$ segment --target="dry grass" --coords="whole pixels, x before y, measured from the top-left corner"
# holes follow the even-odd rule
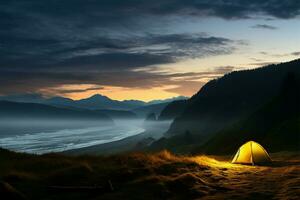
[[[274,162],[273,166],[247,166],[227,163],[228,157],[218,157],[198,156],[194,157],[184,156],[176,156],[166,151],[155,154],[146,154],[140,153],[107,157],[86,156],[70,157],[52,154],[52,155],[35,156],[23,154],[17,154],[0,150],[0,190],[3,194],[10,195],[10,199],[131,199],[254,199],[299,199],[300,193],[300,154],[281,153],[272,155]],[[71,190],[51,190],[48,186],[56,186],[75,187]],[[92,189],[81,188],[87,187]]]

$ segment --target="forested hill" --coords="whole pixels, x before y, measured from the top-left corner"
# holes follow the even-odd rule
[[[299,151],[300,149],[300,80],[297,80],[293,74],[289,74],[284,81],[282,89],[279,95],[273,99],[268,103],[245,119],[227,128],[216,134],[216,136],[203,146],[199,147],[196,151],[200,151],[212,154],[220,154],[233,153],[242,144],[248,141],[253,140],[259,142],[271,152],[278,151],[284,151],[288,150],[293,151]]]
[[[181,115],[175,119],[167,134],[167,136],[185,133],[187,130],[193,134],[207,135],[208,134],[214,133],[229,125],[242,119],[252,113],[260,107],[265,104],[273,98],[279,93],[283,81],[288,73],[293,73],[298,77],[300,73],[300,59],[289,62],[268,66],[255,69],[233,72],[225,75],[221,78],[208,82],[203,88],[190,99],[188,100],[185,108]]]

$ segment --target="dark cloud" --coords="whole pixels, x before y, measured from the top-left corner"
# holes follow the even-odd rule
[[[165,32],[163,28],[170,18],[177,17],[218,17],[226,19],[238,19],[254,17],[262,15],[285,19],[298,17],[300,8],[300,1],[284,0],[230,0],[226,1],[220,0],[213,1],[207,0],[161,0],[157,1],[139,0],[50,0],[41,1],[37,0],[12,0],[0,2],[0,73],[1,93],[35,91],[47,87],[54,87],[64,84],[76,84],[80,83],[102,85],[112,85],[128,87],[134,87],[139,80],[144,87],[159,85],[164,81],[169,83],[175,75],[157,74],[146,70],[156,65],[176,62],[181,59],[229,54],[233,52],[240,45],[245,45],[240,41],[235,41],[222,37],[216,37],[202,33],[194,34]],[[194,77],[193,74],[185,77]]]
[[[231,66],[219,66],[221,67],[217,67],[213,70],[218,74],[226,74],[235,70],[236,69],[238,68]]]
[[[278,57],[296,56],[300,56],[300,50],[298,53],[298,51],[287,53],[276,54],[272,53],[264,52],[265,51],[261,52],[258,52],[262,55],[267,56],[279,58]]]
[[[217,0],[213,1],[209,0],[156,0],[152,1],[144,0],[74,0],[71,1],[67,0],[48,0],[44,1],[34,0],[21,1],[17,0],[10,0],[2,4],[3,14],[6,18],[22,21],[23,17],[20,17],[20,11],[27,13],[26,18],[32,18],[39,15],[42,16],[49,16],[53,18],[62,17],[66,20],[75,18],[78,24],[84,27],[87,25],[81,22],[82,17],[90,20],[90,24],[96,24],[100,21],[104,26],[108,24],[110,27],[113,20],[118,25],[119,20],[126,18],[127,24],[129,24],[128,18],[135,18],[142,15],[182,15],[205,16],[215,16],[223,18],[244,18],[251,17],[262,14],[279,18],[292,18],[298,16],[300,11],[300,4],[298,0],[267,0],[263,1],[259,0]],[[12,12],[17,17],[11,17]],[[7,20],[6,23],[10,24]]]
[[[277,30],[278,28],[274,26],[263,24],[259,24],[252,26],[252,28],[259,29],[264,29],[273,30]]]
[[[77,93],[91,91],[97,91],[102,90],[105,88],[101,86],[95,86],[93,87],[89,87],[85,89],[70,89],[56,88],[48,89],[48,92],[56,95],[63,95],[73,93]]]
[[[296,56],[300,56],[300,51],[298,52],[292,52],[291,55]]]
[[[231,72],[238,69],[232,66],[218,66],[220,67],[215,67],[212,71],[208,72],[205,72],[197,73],[192,76],[188,77],[184,77],[184,79],[180,80],[180,84],[177,84],[177,86],[173,88],[167,89],[165,90],[170,92],[174,92],[178,94],[189,96],[193,95],[200,88],[207,83],[207,79],[215,79],[223,75]]]
[[[63,60],[55,65],[60,68],[60,70],[69,68],[73,70],[80,69],[84,66],[84,70],[88,69],[93,70],[109,71],[114,70],[125,70],[160,64],[172,63],[178,60],[178,59],[210,56],[224,54],[229,54],[234,51],[239,42],[219,37],[204,36],[203,34],[198,35],[178,34],[170,34],[166,35],[149,35],[123,40],[120,39],[116,42],[111,43],[107,42],[105,47],[100,45],[96,48],[82,48],[78,51],[74,50],[70,52],[69,57],[63,58]]]
[[[193,85],[193,88],[188,92],[192,95],[191,90],[195,91],[195,86],[202,87],[200,79],[215,78],[235,69],[231,67],[218,67],[213,70],[208,72],[169,73],[165,72],[135,71],[118,71],[102,73],[100,72],[93,73],[87,72],[59,72],[61,73],[53,72],[13,72],[11,71],[1,72],[2,77],[0,80],[0,85],[5,85],[5,87],[0,87],[0,94],[2,95],[6,94],[29,93],[38,93],[47,90],[52,94],[63,94],[75,92],[80,92],[103,89],[101,87],[109,86],[145,89],[155,87],[161,87],[167,85],[179,85],[177,87],[168,91],[178,92],[183,90],[185,84]],[[80,89],[76,90],[70,89],[63,89],[59,86],[66,85],[79,85],[82,84],[91,84],[96,86],[85,89]]]
[[[263,61],[261,62],[248,63],[249,67],[250,66],[260,67],[274,64],[278,64],[280,62],[274,62],[276,61],[272,62],[266,61],[265,62]]]
[[[85,70],[98,71],[127,70],[160,64],[172,63],[179,59],[187,58],[202,57],[231,53],[235,50],[236,46],[241,45],[239,41],[235,41],[220,37],[214,37],[203,34],[175,34],[159,35],[147,34],[142,36],[131,38],[120,38],[114,39],[102,37],[89,41],[81,41],[76,47],[76,40],[72,45],[68,45],[72,41],[60,43],[54,40],[44,40],[20,39],[11,43],[7,42],[2,43],[2,51],[0,64],[0,70],[5,69],[25,71],[45,71],[49,70],[62,71],[78,71]]]
[[[197,92],[199,89],[200,88],[208,82],[206,81],[185,81],[187,80],[183,81],[177,86],[173,88],[167,89],[165,90],[167,91],[183,95],[184,96],[190,96],[194,94],[196,90]],[[213,77],[208,77],[211,78],[215,78]]]

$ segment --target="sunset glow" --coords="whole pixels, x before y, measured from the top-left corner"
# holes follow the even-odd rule
[[[262,8],[259,2],[249,3],[232,2],[240,11],[233,10],[222,2],[201,4],[197,1],[189,1],[185,3],[177,2],[171,6],[169,0],[164,3],[140,1],[133,3],[104,3],[100,1],[92,5],[84,4],[80,1],[73,4],[74,11],[70,12],[64,2],[57,1],[46,8],[36,2],[29,1],[25,3],[8,4],[4,11],[12,18],[3,19],[1,35],[6,40],[0,47],[2,51],[0,84],[5,87],[0,87],[0,95],[39,93],[45,96],[61,96],[76,99],[85,98],[94,94],[101,94],[117,100],[134,99],[149,101],[155,99],[160,99],[182,95],[189,96],[194,94],[208,81],[233,71],[254,68],[274,63],[282,62],[299,58],[300,54],[300,22],[296,11],[297,5],[274,11],[273,6],[266,3]],[[16,17],[15,12],[21,17]]]

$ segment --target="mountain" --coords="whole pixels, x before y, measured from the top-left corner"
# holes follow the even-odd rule
[[[139,117],[145,118],[148,115],[152,113],[153,113],[157,116],[160,116],[162,111],[170,104],[177,101],[183,101],[187,99],[187,97],[181,96],[177,96],[179,97],[170,98],[162,100],[155,100],[148,102],[143,106],[141,106],[132,110],[132,112],[136,113]]]
[[[271,152],[289,150],[296,151],[300,151],[300,76],[298,81],[291,73],[284,82],[282,90],[279,95],[273,99],[268,103],[245,119],[227,128],[216,134],[216,136],[210,140],[203,146],[197,150],[212,154],[222,154],[233,153],[242,144],[250,140],[253,140],[258,142]]]
[[[51,105],[65,107],[73,107],[75,103],[75,101],[71,99],[57,96],[55,97],[54,97],[47,99],[43,99],[43,101],[39,102],[44,104]]]
[[[71,99],[57,96],[55,97],[47,98],[40,94],[36,93],[31,93],[27,94],[9,95],[4,96],[0,96],[0,100],[5,101],[15,102],[26,103],[36,103],[49,105],[65,107],[73,107],[75,103],[75,101]]]
[[[187,104],[187,100],[175,100],[167,105],[161,112],[158,118],[158,120],[172,120],[176,118],[177,117],[182,114]]]
[[[279,93],[283,79],[289,72],[300,73],[300,60],[295,60],[290,62],[275,65],[271,65],[264,67],[250,70],[238,71],[227,74],[221,78],[210,81],[204,86],[192,98],[187,101],[186,107],[180,116],[175,119],[170,128],[167,134],[169,136],[185,133],[187,130],[194,134],[202,135],[204,140],[212,134],[244,118],[269,101]]]
[[[67,98],[57,96],[55,97],[47,98],[41,95],[42,94],[38,94],[32,93],[34,94],[26,94],[14,95],[0,96],[0,100],[4,100],[14,102],[33,103],[37,103],[56,106],[60,107],[71,108],[87,109],[94,110],[100,110],[98,109],[105,110],[127,110],[127,111],[136,109],[141,108],[145,106],[149,106],[153,105],[158,104],[168,103],[178,99],[182,99],[187,98],[181,96],[163,100],[156,100],[148,102],[145,102],[137,100],[126,100],[122,101],[114,100],[100,94],[96,94],[88,98],[78,100],[74,100]],[[144,108],[147,109],[149,108]]]
[[[137,100],[125,100],[121,101],[121,102],[129,106],[133,107],[137,108],[135,107],[140,107],[146,105],[147,105],[147,103],[143,101]]]
[[[0,96],[0,100],[4,100],[14,102],[33,103],[37,103],[56,106],[70,108],[79,108],[95,110],[96,109],[100,109],[125,110],[129,110],[146,105],[146,103],[141,101],[133,100],[129,100],[121,101],[113,100],[105,96],[98,94],[92,96],[88,98],[78,100],[74,100],[67,98],[56,96],[57,97],[48,98],[44,97],[40,94],[34,94],[36,93],[32,94],[26,94],[14,95]]]
[[[0,100],[16,102],[31,103],[42,103],[46,100],[45,99],[41,94],[35,93],[32,93],[28,94],[24,94],[14,95],[0,96]]]
[[[287,142],[288,146],[284,147],[277,144],[271,147],[271,141],[278,142],[285,137],[291,137],[291,140],[298,141],[292,131],[299,135],[299,118],[296,116],[289,119],[278,118],[272,119],[273,114],[278,117],[283,114],[277,110],[285,104],[279,103],[278,96],[281,92],[283,83],[287,76],[292,73],[298,81],[300,74],[300,60],[295,60],[290,62],[266,66],[261,68],[234,72],[227,74],[220,78],[209,82],[204,86],[192,98],[188,100],[182,114],[175,118],[169,129],[165,134],[165,137],[153,143],[149,149],[154,150],[168,149],[177,152],[184,152],[189,153],[193,151],[198,152],[205,148],[210,153],[219,153],[216,149],[217,147],[219,151],[230,152],[244,141],[253,138],[259,141],[271,140],[265,144],[273,151],[287,149],[293,149],[293,144]],[[278,139],[275,139],[275,135],[268,135],[260,139],[252,134],[268,132],[264,134],[271,134],[273,131],[279,134]],[[242,131],[244,127],[249,127],[243,120],[251,122],[251,129]],[[269,102],[277,102],[275,106],[271,108]],[[269,119],[269,125],[264,125],[265,118]],[[226,144],[228,147],[231,142],[236,145],[227,149]],[[232,127],[236,126],[239,124],[234,130],[230,131]],[[232,132],[238,132],[236,138]],[[250,134],[249,137],[244,136],[243,134]],[[288,136],[284,134],[285,129],[287,132]],[[294,93],[300,93],[297,89]],[[286,112],[286,116],[292,115]],[[224,136],[218,136],[219,134]]]
[[[178,96],[176,97],[170,98],[159,100],[153,100],[149,102],[147,102],[147,105],[157,104],[164,103],[169,103],[175,101],[184,100],[188,99],[188,97],[182,96]]]
[[[106,115],[115,120],[116,119],[136,119],[138,118],[136,114],[135,113],[131,111],[117,110],[112,110],[105,109],[101,110],[94,110],[94,112],[100,113],[101,115],[101,113]]]
[[[105,96],[98,94],[97,94],[85,99],[77,100],[75,106],[78,107],[88,109],[118,109],[122,110],[124,109],[128,109],[126,104],[124,104],[121,102],[113,100]]]
[[[104,114],[88,110],[75,110],[63,108],[34,103],[21,103],[5,101],[0,101],[0,118],[3,119],[7,118],[32,119],[32,118],[37,119],[71,119],[94,120],[99,120],[108,122],[112,122],[110,118]]]
[[[149,113],[151,114],[148,114],[145,120],[145,122],[155,122],[157,119],[156,115],[153,113]]]
[[[0,134],[3,135],[41,132],[48,131],[52,131],[69,128],[79,128],[95,126],[112,126],[113,124],[112,119],[103,113],[98,112],[89,110],[76,110],[51,106],[42,104],[32,103],[24,103],[4,101],[0,101]]]
[[[131,111],[137,114],[138,117],[145,118],[148,114],[153,113],[157,116],[159,116],[161,112],[170,102],[164,102],[166,103],[161,103],[148,105],[136,108],[132,110]]]
[[[114,110],[128,110],[136,108],[145,105],[145,102],[133,100],[129,100],[123,101],[113,100],[105,96],[98,94],[96,94],[92,96],[84,99],[76,100],[60,97],[55,97],[48,99],[44,99],[43,103],[51,105],[61,106],[66,107],[70,107],[88,109],[94,110],[98,109],[102,109],[109,110],[109,109]]]

